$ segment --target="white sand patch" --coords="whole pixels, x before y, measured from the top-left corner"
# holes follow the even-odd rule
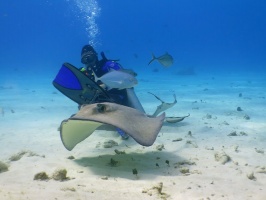
[[[66,150],[61,142],[58,130],[61,121],[77,111],[77,105],[50,86],[50,81],[32,87],[28,85],[18,85],[11,87],[7,84],[0,86],[0,161],[7,163],[9,167],[8,171],[0,173],[0,196],[2,200],[19,199],[114,199],[118,200],[131,199],[188,199],[192,200],[207,199],[250,199],[262,200],[266,199],[266,175],[265,171],[266,163],[266,87],[265,80],[241,77],[183,76],[175,76],[164,78],[156,75],[151,77],[146,76],[140,80],[135,90],[147,113],[152,114],[160,102],[147,92],[151,92],[157,95],[166,102],[173,102],[173,94],[177,95],[177,104],[166,112],[167,116],[184,116],[190,114],[184,121],[175,124],[165,123],[154,145],[150,147],[142,147],[132,139],[124,141],[115,132],[99,130],[77,146],[70,152]],[[64,181],[58,181],[51,179],[45,181],[33,180],[35,175],[40,172],[45,172],[50,178],[57,169],[66,169],[68,178]],[[215,160],[215,153],[224,153],[229,156],[231,160],[223,164]],[[111,148],[104,148],[102,143],[111,139],[119,144]],[[28,151],[18,161],[9,161],[11,157],[24,151]],[[164,149],[156,150],[157,145],[164,145]],[[115,149],[126,154],[115,154]],[[231,132],[236,132],[236,136],[228,136]],[[251,173],[255,174],[253,179],[248,178]],[[132,173],[133,169],[137,170],[137,176]],[[237,111],[237,107],[241,107],[244,111]],[[248,115],[251,119],[246,119],[244,115]],[[75,159],[67,159],[71,155]]]

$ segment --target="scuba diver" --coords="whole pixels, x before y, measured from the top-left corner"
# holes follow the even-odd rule
[[[112,70],[119,70],[123,69],[121,65],[116,62],[119,60],[108,60],[103,52],[101,52],[102,59],[100,60],[98,59],[98,55],[94,48],[90,45],[86,45],[82,48],[81,53],[81,61],[85,66],[79,69],[82,72],[92,80],[95,81],[95,77],[94,74],[98,77],[100,77]],[[113,89],[108,91],[108,93],[116,103],[121,104],[127,106],[127,99],[126,90],[121,90]],[[100,81],[96,82],[104,89],[106,89],[106,86]]]
[[[66,149],[70,151],[79,143],[91,135],[96,129],[104,124],[114,126],[123,139],[127,139],[129,134],[136,142],[144,146],[151,146],[154,142],[165,120],[170,123],[175,123],[180,121],[189,116],[179,117],[170,117],[166,118],[164,113],[158,116],[162,112],[172,107],[176,104],[176,96],[174,103],[166,103],[158,97],[153,94],[161,103],[157,108],[153,115],[147,115],[134,91],[134,84],[130,85],[123,84],[123,88],[119,86],[120,82],[126,80],[130,80],[136,76],[132,71],[124,68],[114,60],[108,60],[103,53],[101,53],[102,59],[99,61],[97,53],[92,46],[86,45],[82,48],[81,55],[81,61],[85,66],[79,69],[69,63],[65,62],[60,69],[53,81],[54,87],[67,97],[78,104],[80,106],[80,110],[69,118],[62,121],[59,129],[61,139]],[[103,78],[114,74],[112,81],[119,84],[112,85]]]
[[[96,77],[94,76],[100,77],[112,70],[124,70],[122,66],[118,63],[116,62],[119,60],[108,60],[103,52],[101,52],[102,59],[100,60],[98,59],[98,55],[94,48],[90,45],[86,45],[82,48],[81,53],[81,61],[85,66],[79,69],[82,72],[92,80],[96,82]],[[108,95],[113,99],[115,103],[130,107],[132,107],[144,112],[144,110],[141,105],[136,96],[135,95],[133,88],[119,90],[114,88],[107,91]],[[122,129],[116,128],[117,132],[121,135],[122,139],[128,139],[128,135],[121,130]],[[103,88],[104,89],[106,89],[106,87],[101,81],[97,81],[97,84]]]

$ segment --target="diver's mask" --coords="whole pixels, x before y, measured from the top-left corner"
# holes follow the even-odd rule
[[[87,51],[89,52],[84,52],[81,57],[81,62],[86,65],[88,66],[92,66],[95,65],[95,64],[97,60],[97,53],[96,53],[92,51]]]

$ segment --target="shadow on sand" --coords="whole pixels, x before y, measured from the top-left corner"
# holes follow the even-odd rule
[[[136,179],[136,177],[132,172],[133,169],[137,169],[138,174],[137,177],[145,177],[145,179],[154,179],[158,176],[168,176],[179,175],[181,174],[178,168],[176,163],[186,160],[170,152],[162,151],[155,151],[147,152],[144,151],[139,153],[134,153],[107,155],[103,155],[95,157],[84,157],[74,160],[78,165],[89,168],[90,171],[97,175],[102,176],[116,177],[130,179]]]

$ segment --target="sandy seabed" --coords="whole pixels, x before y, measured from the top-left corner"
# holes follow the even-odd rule
[[[266,80],[255,76],[245,76],[229,75],[225,77],[205,75],[160,77],[155,73],[151,76],[139,77],[139,85],[134,89],[147,113],[152,114],[160,102],[147,92],[153,92],[166,102],[174,102],[173,93],[177,95],[177,104],[166,112],[166,116],[190,116],[181,122],[173,124],[165,122],[153,146],[149,147],[140,146],[131,138],[123,141],[116,132],[102,130],[98,130],[71,151],[66,150],[61,141],[58,128],[62,120],[77,112],[77,105],[53,88],[50,80],[35,81],[33,85],[30,81],[0,81],[0,200],[7,200],[41,200],[94,199],[107,200],[111,199],[120,200],[128,199],[137,200],[171,199],[176,200],[180,199],[197,200],[219,199],[266,200]],[[110,140],[116,141],[117,146],[105,148],[103,143]]]

